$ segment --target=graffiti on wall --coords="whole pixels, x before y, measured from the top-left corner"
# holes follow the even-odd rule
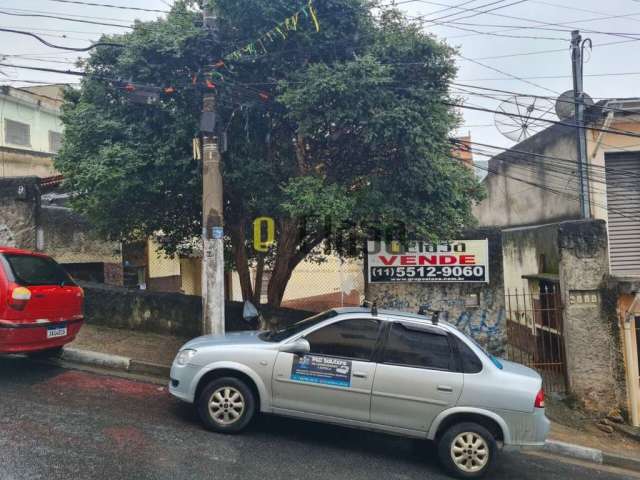
[[[492,353],[496,355],[501,355],[505,352],[506,336],[506,312],[503,306],[493,304],[490,294],[485,293],[485,305],[475,308],[469,308],[466,304],[464,298],[458,297],[434,300],[423,299],[418,305],[442,312],[440,318],[454,325],[461,331],[474,339],[484,346]],[[386,295],[379,300],[382,307],[407,311],[417,311],[419,307],[403,298],[390,295]]]

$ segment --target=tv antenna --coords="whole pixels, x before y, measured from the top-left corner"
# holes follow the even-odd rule
[[[550,99],[532,96],[528,96],[514,95],[502,102],[497,108],[497,112],[494,119],[495,127],[507,138],[516,142],[520,142],[534,135],[548,126],[548,121],[553,114],[555,103]]]

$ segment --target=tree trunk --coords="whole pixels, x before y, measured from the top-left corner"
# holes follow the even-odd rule
[[[232,245],[232,250],[237,271],[239,276],[243,301],[252,301],[254,297],[249,266],[249,258],[246,249],[246,233],[244,225],[242,223],[238,225],[230,225],[229,227]]]
[[[256,271],[253,296],[253,301],[254,305],[259,306],[261,302],[262,291],[263,277],[264,272],[265,260],[264,255],[259,255],[256,264]]]
[[[276,308],[280,307],[287,285],[294,270],[302,260],[306,258],[310,251],[322,242],[323,238],[321,235],[313,235],[309,238],[305,239],[299,239],[299,225],[298,221],[290,219],[285,219],[280,222],[280,230],[278,238],[276,259],[268,287],[268,305]]]
[[[279,307],[283,298],[287,284],[295,267],[291,268],[290,264],[295,255],[296,251],[298,236],[298,225],[296,221],[291,219],[284,219],[280,221],[280,228],[277,245],[277,253],[275,262],[268,288],[268,304],[272,307]]]

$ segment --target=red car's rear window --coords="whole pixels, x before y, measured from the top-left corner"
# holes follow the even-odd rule
[[[14,281],[18,284],[24,286],[65,285],[74,285],[74,283],[67,273],[51,258],[16,254],[4,254],[3,256],[11,272]]]

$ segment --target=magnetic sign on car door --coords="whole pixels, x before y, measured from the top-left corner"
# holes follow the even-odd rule
[[[306,355],[304,356],[294,356],[292,367],[291,379],[296,381],[337,386],[342,387],[350,387],[351,383],[351,378],[352,362],[348,360],[312,355]]]

